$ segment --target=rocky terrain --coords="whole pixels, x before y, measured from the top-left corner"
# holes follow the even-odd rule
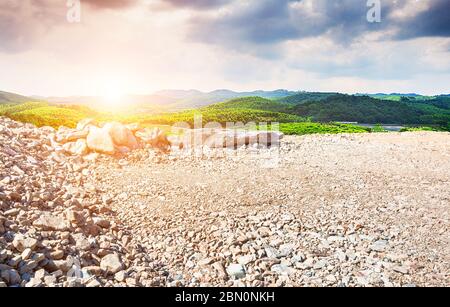
[[[161,133],[113,124],[100,126],[90,121],[82,122],[75,130],[40,128],[0,118],[0,287],[13,286],[229,286],[450,286],[450,133],[403,133],[285,137],[279,147],[262,148],[256,143],[234,149],[183,149],[180,145],[170,147],[171,140]]]

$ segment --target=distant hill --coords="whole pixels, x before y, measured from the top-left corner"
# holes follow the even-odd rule
[[[275,99],[289,96],[295,94],[296,92],[284,90],[266,91],[260,91],[262,90],[247,92],[239,92],[224,89],[220,90],[216,90],[211,92],[188,91],[184,91],[184,96],[182,91],[166,91],[154,93],[157,95],[178,99],[175,103],[171,104],[170,107],[176,109],[187,109],[198,108],[221,102],[236,98],[257,96],[262,98]]]
[[[266,91],[237,92],[224,89],[210,92],[203,92],[196,90],[162,90],[150,95],[128,95],[122,98],[124,107],[125,106],[129,109],[135,109],[145,111],[161,110],[166,111],[178,111],[199,108],[236,98],[257,96],[270,99],[276,99],[295,94],[296,92],[284,90]],[[93,96],[74,96],[72,97],[46,97],[45,100],[50,102],[64,104],[77,104],[88,105],[95,108],[95,105],[102,105],[102,98]]]
[[[434,96],[426,96],[418,94],[412,93],[403,94],[399,93],[383,94],[385,93],[379,93],[375,94],[357,94],[357,96],[368,96],[374,98],[385,100],[399,101],[405,98],[416,100],[428,100],[433,99],[436,97]]]
[[[208,109],[224,110],[229,109],[247,109],[268,111],[281,112],[287,112],[291,106],[291,105],[284,103],[278,102],[278,101],[260,97],[254,96],[256,97],[245,97],[237,98],[224,102],[211,105],[205,108]]]
[[[0,104],[9,104],[22,103],[33,100],[32,98],[16,94],[2,91],[0,91]]]
[[[295,94],[290,96],[282,97],[276,100],[279,101],[277,102],[292,104],[299,104],[306,101],[317,101],[322,100],[329,97],[337,94],[338,93],[326,92],[299,92]]]
[[[263,111],[294,115],[317,122],[354,122],[376,124],[408,124],[415,125],[422,124],[439,126],[450,130],[450,97],[442,96],[426,100],[415,99],[411,96],[403,97],[400,101],[392,100],[384,100],[367,96],[326,93],[311,93],[304,92],[276,100],[259,97],[242,97],[211,105],[200,109],[210,112],[224,112],[235,113],[243,110],[250,111]]]
[[[432,124],[446,126],[450,124],[450,114],[449,107],[450,99],[444,97],[421,101],[411,100],[394,101],[377,99],[367,96],[363,96],[336,94],[322,100],[314,101],[307,101],[300,104],[296,105],[291,109],[290,113],[306,117],[310,117],[315,121],[325,122],[334,121],[344,121],[364,123],[405,124]]]

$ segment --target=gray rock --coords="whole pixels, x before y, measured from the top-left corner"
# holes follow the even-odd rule
[[[110,274],[114,274],[122,270],[123,266],[122,262],[117,254],[110,254],[103,257],[100,264],[101,269]]]
[[[125,280],[126,276],[126,272],[124,271],[120,271],[116,273],[114,277],[116,281],[121,282],[123,282]]]
[[[280,256],[280,255],[277,249],[272,247],[266,247],[265,250],[266,254],[268,258],[279,258]]]
[[[94,278],[86,284],[86,287],[101,287],[101,283],[96,279]]]
[[[81,233],[75,233],[77,234],[72,234],[71,236],[75,243],[75,246],[79,249],[85,251],[85,250],[89,250],[91,246],[91,244],[87,238],[86,237],[86,236]]]
[[[326,265],[327,267],[327,262],[323,260],[319,260],[321,261],[317,261],[313,266],[313,269],[318,270],[323,269]]]
[[[32,251],[35,249],[38,243],[38,240],[34,238],[26,237],[20,234],[17,234],[14,238],[13,242],[13,246],[20,252],[24,252],[26,249],[30,249]]]
[[[46,285],[47,286],[52,286],[56,284],[57,283],[57,279],[56,276],[52,275],[49,275],[44,277],[44,282]]]
[[[276,264],[271,267],[271,269],[272,271],[277,273],[281,275],[286,275],[288,276],[294,274],[296,270],[291,267],[288,266],[284,264]]]
[[[246,272],[244,266],[240,264],[230,264],[227,268],[226,270],[229,276],[234,278],[236,279],[240,279],[245,277],[246,276]]]
[[[16,270],[12,269],[7,271],[8,275],[9,275],[8,278],[7,283],[8,281],[10,285],[20,285],[22,280],[20,275]]]
[[[279,248],[279,250],[278,257],[282,258],[283,257],[289,257],[287,256],[291,255],[294,250],[294,246],[293,245],[288,243],[289,244],[282,244]]]
[[[51,230],[60,231],[64,231],[69,229],[69,226],[67,221],[63,218],[62,217],[53,215],[49,213],[45,213],[40,215],[38,219],[36,219],[33,223],[33,225],[44,230],[50,231]]]
[[[386,249],[388,245],[388,241],[384,240],[379,240],[370,246],[370,249],[373,251],[380,252],[384,252]]]
[[[409,268],[405,266],[394,266],[392,269],[396,272],[403,274],[408,274],[409,272]]]

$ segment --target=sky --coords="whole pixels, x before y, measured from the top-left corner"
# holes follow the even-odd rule
[[[380,22],[368,22],[367,12],[377,5],[368,6],[365,0],[87,0],[81,0],[79,12],[76,0],[0,0],[0,89],[26,95],[61,96],[81,95],[148,94],[161,89],[195,89],[206,91],[225,88],[239,91],[284,89],[314,91],[333,91],[349,93],[361,93],[396,92],[429,94],[450,93],[450,21],[449,0],[381,0]]]

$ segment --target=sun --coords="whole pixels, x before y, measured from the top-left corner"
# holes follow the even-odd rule
[[[116,111],[122,107],[123,107],[125,95],[123,90],[120,86],[120,83],[114,82],[106,82],[101,88],[100,96],[102,107],[110,111]]]
[[[102,94],[102,99],[105,104],[109,105],[114,108],[115,108],[121,105],[122,97],[123,99],[123,94],[119,91],[115,89],[110,89],[108,92],[103,95]]]

